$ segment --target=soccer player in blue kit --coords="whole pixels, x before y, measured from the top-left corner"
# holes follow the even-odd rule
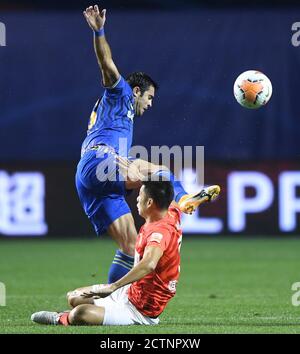
[[[149,76],[141,72],[136,72],[128,76],[126,80],[121,76],[112,58],[111,51],[104,34],[104,26],[106,19],[106,9],[100,11],[97,5],[89,7],[83,12],[88,24],[94,32],[94,48],[102,76],[104,91],[102,98],[98,99],[95,105],[90,118],[87,135],[82,145],[81,158],[77,166],[76,179],[76,186],[80,201],[86,214],[92,223],[98,236],[106,231],[119,247],[116,253],[108,274],[108,283],[112,283],[124,276],[133,267],[134,261],[135,244],[137,233],[130,209],[125,199],[127,191],[141,186],[141,180],[126,178],[121,178],[115,163],[116,156],[121,156],[126,159],[132,144],[133,124],[133,116],[142,116],[147,109],[151,107],[155,92],[158,86]],[[187,194],[180,183],[175,180],[169,171],[169,177],[174,187],[175,199],[182,211],[189,213],[203,202],[214,199],[219,194],[220,188],[216,186],[208,187],[196,195]],[[158,165],[156,173],[163,175],[167,172],[160,170]],[[137,160],[136,166],[140,165]]]

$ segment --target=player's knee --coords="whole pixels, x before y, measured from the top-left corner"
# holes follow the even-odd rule
[[[74,308],[73,308],[68,317],[70,324],[75,325],[82,325],[89,324],[88,321],[88,310],[86,305],[82,304],[83,305],[79,305]]]
[[[73,291],[70,291],[68,292],[66,297],[67,299],[67,301],[70,307],[73,308],[81,304],[88,303],[90,303],[90,299],[86,299],[79,295],[81,294],[76,290]]]
[[[68,296],[67,299],[69,306],[72,308],[76,307],[77,303],[76,305],[76,297],[72,296]]]
[[[71,307],[75,307],[76,305],[75,303],[76,297],[74,293],[74,291],[69,291],[66,296],[68,304]]]
[[[85,298],[81,296],[72,296],[72,295],[67,298],[68,303],[71,308],[74,308],[80,305],[85,304],[93,304],[93,299],[91,298]]]

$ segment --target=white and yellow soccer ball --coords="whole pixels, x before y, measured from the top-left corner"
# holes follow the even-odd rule
[[[238,103],[242,106],[249,109],[256,109],[261,107],[267,104],[271,97],[272,93],[272,86],[271,82],[268,77],[259,71],[253,70],[248,70],[239,75],[236,80],[234,84],[234,95]]]

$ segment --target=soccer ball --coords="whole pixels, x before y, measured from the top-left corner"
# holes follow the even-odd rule
[[[254,70],[250,70],[244,72],[238,76],[234,84],[234,95],[238,103],[244,107],[250,109],[255,109],[259,108],[264,105],[270,100],[272,93],[272,86],[271,82],[268,77],[261,72]]]

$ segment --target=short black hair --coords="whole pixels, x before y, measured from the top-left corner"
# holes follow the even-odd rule
[[[132,72],[126,79],[126,80],[132,88],[136,87],[137,86],[139,87],[141,91],[141,95],[143,95],[145,91],[149,89],[150,86],[153,86],[155,89],[156,91],[158,88],[158,84],[148,75],[143,72]]]
[[[145,192],[148,196],[150,199],[151,197],[159,209],[164,210],[168,209],[170,205],[174,198],[174,192],[172,184],[170,181],[144,181],[143,184],[145,187]]]

